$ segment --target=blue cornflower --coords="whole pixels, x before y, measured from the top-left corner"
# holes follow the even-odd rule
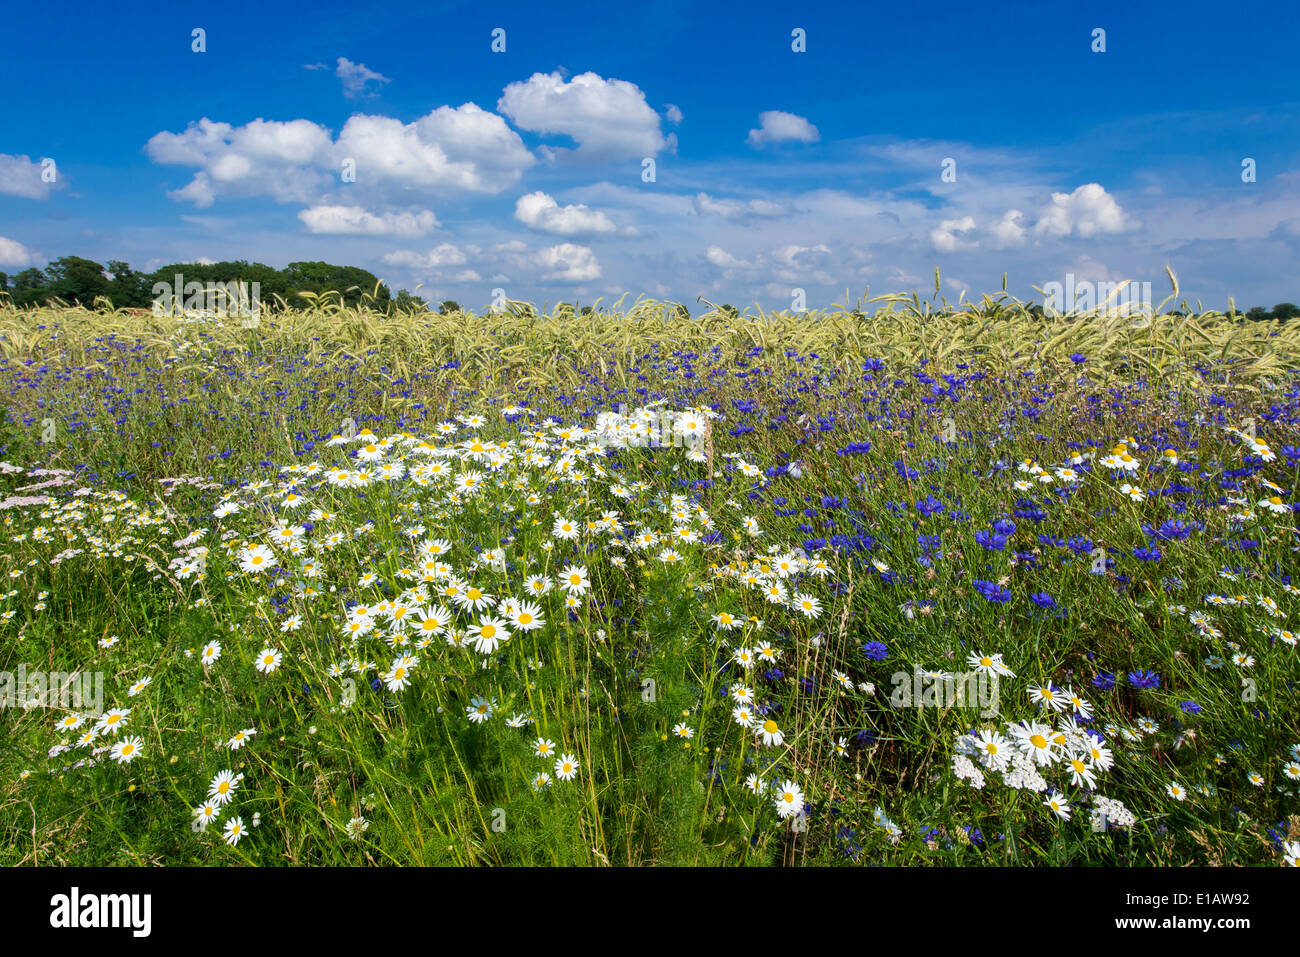
[[[943,503],[932,495],[927,495],[926,499],[916,502],[916,509],[924,516],[928,516],[945,511]]]

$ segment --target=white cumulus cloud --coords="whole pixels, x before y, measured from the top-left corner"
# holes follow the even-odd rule
[[[939,252],[951,252],[973,248],[978,245],[978,241],[971,238],[976,226],[975,220],[969,215],[957,219],[943,220],[930,234],[931,243]]]
[[[773,110],[761,112],[759,116],[760,127],[749,131],[747,141],[752,147],[760,147],[767,144],[788,141],[794,141],[808,143],[817,142],[820,137],[818,129],[805,118],[791,113]]]
[[[13,155],[0,153],[0,194],[9,195],[32,199],[47,199],[51,189],[57,186],[57,166],[54,167],[56,178],[55,182],[45,182],[42,177],[43,166],[40,162],[31,160],[27,155]]]
[[[298,217],[312,234],[371,235],[390,235],[402,237],[418,237],[428,233],[439,225],[432,211],[428,209],[377,214],[369,212],[358,206],[328,205],[317,205],[299,212]]]
[[[675,146],[675,136],[665,137],[661,132],[659,115],[647,104],[644,93],[633,83],[612,78],[607,80],[589,71],[565,81],[559,73],[536,73],[526,81],[512,83],[506,87],[497,105],[498,111],[511,119],[518,128],[537,133],[566,135],[578,143],[575,153],[578,158],[596,161],[650,157]]]
[[[419,253],[412,251],[397,251],[383,255],[383,260],[390,265],[426,270],[438,270],[448,267],[465,265],[469,260],[470,255],[476,255],[479,251],[477,247],[469,246],[463,250],[450,243],[441,243],[427,253]]]
[[[326,128],[304,119],[283,122],[258,119],[240,127],[203,118],[180,133],[159,132],[146,143],[146,152],[155,163],[196,167],[197,171],[189,184],[168,194],[173,198],[207,208],[219,197],[268,195],[280,202],[318,203],[322,192],[338,184],[346,162],[355,172],[355,189],[391,201],[416,189],[496,193],[514,184],[536,160],[502,118],[469,102],[457,108],[442,106],[410,124],[391,117],[353,114],[335,140]]]
[[[584,205],[559,206],[556,200],[544,192],[537,191],[518,198],[514,218],[531,228],[543,232],[566,236],[574,236],[614,232],[616,227],[603,212],[595,211]]]
[[[32,266],[34,261],[34,253],[29,248],[14,240],[0,236],[0,265],[25,268]]]
[[[740,260],[717,245],[710,245],[706,251],[706,258],[709,263],[721,269],[737,269],[752,268],[750,263]]]
[[[1026,241],[1026,230],[1020,222],[1025,218],[1022,212],[1015,209],[1006,211],[1001,219],[990,228],[996,246],[1000,248],[1009,248],[1023,246]]]
[[[1133,226],[1113,197],[1100,184],[1090,183],[1079,187],[1070,193],[1052,193],[1051,200],[1041,212],[1035,227],[1036,233],[1060,237],[1076,234],[1086,238],[1102,234],[1123,232]]]
[[[570,243],[565,243],[541,249],[535,254],[534,261],[546,271],[543,275],[542,279],[581,282],[595,279],[601,277],[601,268],[592,250],[587,247]]]

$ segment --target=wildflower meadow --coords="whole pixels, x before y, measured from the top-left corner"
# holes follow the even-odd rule
[[[704,307],[702,316],[646,297],[580,312],[511,301],[485,312],[376,309],[369,295],[311,294],[307,308],[264,307],[257,321],[98,307],[0,305],[0,863],[7,865],[1295,865],[1300,859],[1300,594],[1296,492],[1300,471],[1300,325],[1188,308],[1174,293],[1147,315],[1032,310],[1005,292],[955,304],[899,296],[798,313]]]

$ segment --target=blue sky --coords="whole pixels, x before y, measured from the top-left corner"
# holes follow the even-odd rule
[[[916,288],[928,297],[938,265],[949,299],[1007,288],[1024,299],[1051,281],[1150,281],[1157,301],[1167,293],[1166,264],[1178,274],[1184,298],[1218,308],[1300,301],[1300,97],[1294,60],[1300,28],[1282,5],[1049,3],[822,6],[801,3],[689,4],[250,4],[12,5],[0,41],[0,79],[11,93],[0,138],[0,269],[10,274],[68,253],[150,269],[175,261],[250,259],[277,265],[313,259],[366,267],[397,288],[482,309],[500,287],[509,298],[546,302],[657,298],[790,308],[793,289],[804,289],[809,307]],[[793,29],[806,31],[806,53],[791,50]],[[505,53],[491,51],[493,29],[505,29]],[[205,30],[206,52],[193,52],[192,29]],[[1092,52],[1094,28],[1105,29],[1105,52]],[[1241,178],[1245,158],[1255,160],[1255,183]],[[55,181],[42,180],[43,159],[54,160]],[[654,182],[643,181],[644,161],[654,160]]]

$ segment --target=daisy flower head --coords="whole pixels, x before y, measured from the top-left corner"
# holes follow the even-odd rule
[[[1062,798],[1057,794],[1052,794],[1047,796],[1043,802],[1044,806],[1048,807],[1058,818],[1068,821],[1070,817],[1070,805]]]
[[[1134,502],[1143,502],[1146,498],[1146,494],[1140,487],[1134,486],[1128,483],[1124,483],[1121,487],[1121,493]]]
[[[777,787],[774,802],[778,815],[782,819],[790,818],[802,812],[804,801],[804,794],[797,784],[791,780],[786,780]]]
[[[1008,765],[1012,756],[1012,748],[1010,742],[997,731],[990,729],[985,729],[980,731],[974,746],[977,758],[983,766],[992,770],[1004,770]]]
[[[532,602],[524,601],[515,601],[508,612],[509,624],[515,629],[526,632],[538,630],[546,623],[540,606]]]
[[[86,719],[84,715],[74,713],[66,716],[57,721],[55,725],[56,730],[60,732],[64,732],[77,729],[83,725]]]
[[[1042,686],[1031,684],[1028,689],[1028,693],[1031,700],[1042,708],[1059,712],[1065,710],[1069,703],[1067,697],[1049,683]]]
[[[131,709],[121,708],[111,708],[103,713],[98,720],[96,727],[100,734],[116,734],[128,723],[128,719]]]
[[[571,596],[581,596],[591,587],[587,569],[583,566],[569,565],[557,577],[559,587]]]
[[[494,712],[494,703],[486,699],[474,697],[466,708],[466,715],[472,723],[483,723],[490,719]]]
[[[770,746],[780,746],[784,740],[784,735],[775,721],[769,718],[754,728],[758,739],[764,744]]]
[[[1038,765],[1052,764],[1057,759],[1057,744],[1049,726],[1035,721],[1017,723],[1011,729],[1017,745],[1022,754],[1033,759],[1034,763]]]
[[[273,672],[280,666],[282,659],[282,654],[278,649],[267,647],[259,652],[255,662],[255,667],[257,671],[265,674],[269,674]]]
[[[390,692],[397,692],[403,690],[409,686],[411,681],[411,666],[400,659],[393,663],[389,671],[381,675],[381,678]]]
[[[481,654],[492,654],[503,644],[509,640],[510,634],[508,627],[509,623],[505,620],[485,615],[479,622],[469,628],[469,634],[474,640],[475,650]]]
[[[192,826],[196,832],[205,831],[207,826],[219,818],[220,814],[219,805],[211,801],[207,801],[192,810],[194,820]]]
[[[575,754],[563,754],[556,760],[555,767],[555,775],[562,780],[571,780],[576,776],[579,765]]]
[[[812,596],[804,593],[796,593],[794,597],[793,605],[795,609],[809,619],[815,619],[821,614],[822,607],[819,601]]]
[[[264,572],[276,566],[277,560],[269,546],[259,544],[242,548],[239,554],[239,563],[241,570],[246,573],[253,574]]]
[[[990,655],[978,652],[968,655],[967,660],[968,664],[978,671],[990,676],[1007,677],[1015,677],[1015,673],[1003,663],[1001,653]]]
[[[743,625],[743,623],[730,613],[724,611],[711,616],[717,630],[733,630]]]
[[[110,754],[111,759],[122,764],[126,764],[138,757],[143,748],[143,741],[138,737],[125,737],[114,744],[111,749]]]
[[[225,744],[228,749],[233,750],[237,750],[243,747],[256,733],[256,729],[252,727],[236,732]]]
[[[236,775],[231,769],[226,769],[215,775],[209,785],[209,800],[221,807],[233,799],[234,791],[238,789],[242,775]]]

